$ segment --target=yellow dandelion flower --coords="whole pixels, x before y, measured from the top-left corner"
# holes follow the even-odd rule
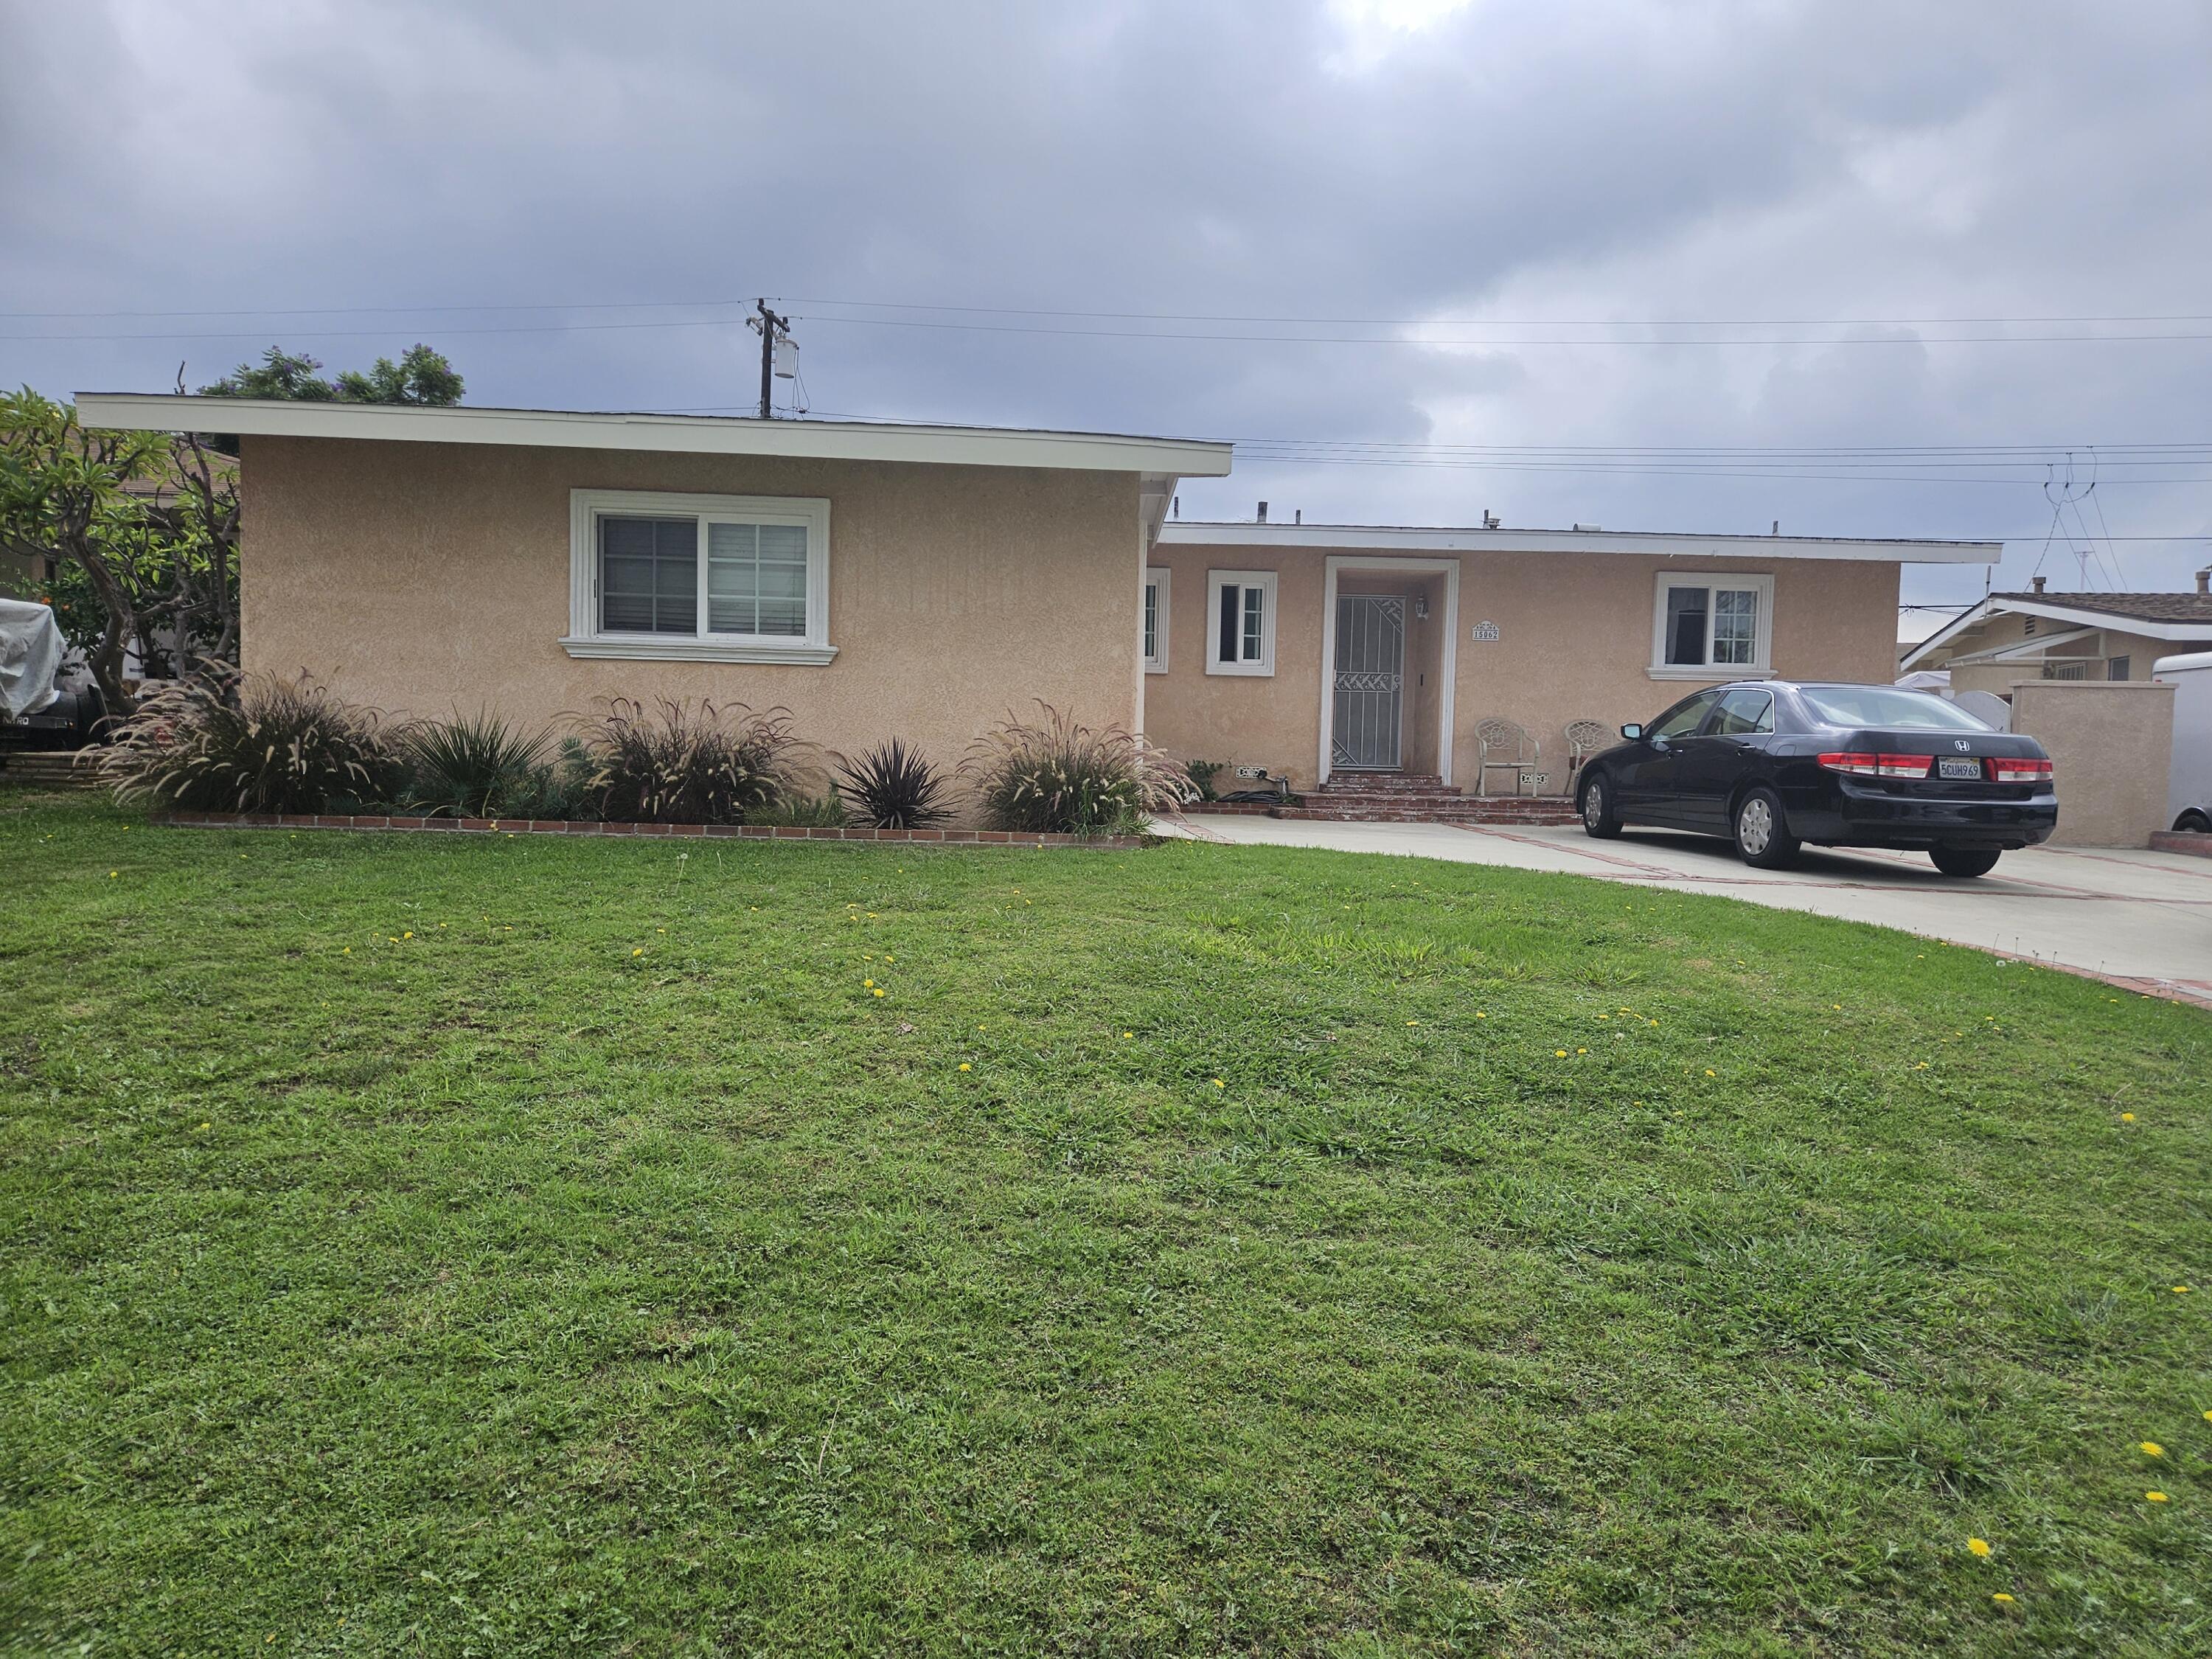
[[[118,878],[119,875],[118,871],[111,870],[109,873],[109,878]]]
[[[1122,1039],[1127,1040],[1130,1040],[1133,1038],[1133,1032],[1126,1030],[1121,1033]]]
[[[1972,1553],[1978,1557],[1988,1557],[1991,1553],[1991,1547],[1984,1539],[1971,1536],[1967,1540],[1967,1547]]]
[[[968,1062],[961,1062],[957,1068],[962,1072],[969,1072],[972,1070],[972,1065]]]
[[[876,982],[871,978],[864,979],[864,988],[873,988]]]
[[[1483,1018],[1486,1018],[1486,1013],[1478,1010],[1474,1017],[1479,1019]]]
[[[2147,1455],[2159,1458],[2164,1455],[2164,1448],[2160,1443],[2149,1441],[2139,1443],[2141,1450]]]
[[[634,949],[631,954],[633,957],[641,957],[644,952],[641,947]]]
[[[2136,1115],[2131,1112],[2124,1112],[2120,1115],[2119,1121],[2124,1123],[2131,1123],[2136,1121]]]
[[[884,990],[879,988],[872,990],[872,996],[878,998],[883,998],[885,994]]]
[[[1221,1089],[1225,1089],[1225,1083],[1224,1079],[1216,1078],[1212,1080],[1216,1087]]]
[[[1717,1074],[1713,1068],[1705,1068],[1704,1074],[1708,1077],[1714,1077]]]
[[[2191,1288],[2188,1285],[2183,1284],[2172,1286],[2173,1293],[2179,1294],[2187,1294],[2191,1292]]]
[[[1567,1051],[1563,1048],[1555,1050],[1555,1057],[1563,1058],[1567,1057]]]
[[[1587,1047],[1578,1047],[1576,1052],[1578,1054],[1585,1054],[1589,1053]]]
[[[410,930],[403,932],[403,939],[410,939],[415,936]]]
[[[2168,1495],[2160,1491],[2153,1490],[2145,1492],[2145,1501],[2155,1504],[2163,1504],[2169,1501]]]
[[[1420,1023],[1416,1019],[1407,1019],[1405,1023],[1407,1027],[1416,1026]]]
[[[2008,1593],[2002,1592],[1992,1593],[1992,1601],[2000,1604],[2012,1604],[2015,1599]]]

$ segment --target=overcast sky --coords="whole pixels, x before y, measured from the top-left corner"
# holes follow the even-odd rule
[[[1184,517],[1276,514],[1367,522],[1508,525],[2008,538],[1998,586],[2021,585],[2040,556],[2055,586],[2081,585],[2083,531],[2100,538],[2091,586],[2182,586],[2212,544],[2118,538],[2212,533],[2212,448],[2091,460],[2090,447],[2212,443],[2212,9],[2199,1],[1611,4],[1395,0],[933,4],[263,0],[0,0],[0,379],[54,392],[199,384],[274,341],[346,367],[426,339],[453,358],[477,404],[746,410],[757,389],[749,299],[784,296],[815,413],[1198,434],[1243,443],[1232,478],[1184,487]],[[1909,599],[1978,598],[1977,568],[1907,573]],[[2047,555],[2046,466],[2072,449],[2077,492]],[[2026,446],[2001,463],[1956,446]]]

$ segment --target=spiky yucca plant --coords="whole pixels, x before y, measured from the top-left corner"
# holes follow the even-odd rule
[[[177,682],[143,697],[132,718],[118,729],[98,763],[98,774],[120,800],[193,810],[266,813],[312,813],[328,810],[333,803],[380,802],[388,799],[401,776],[404,731],[388,728],[379,711],[346,702],[305,675],[293,681],[261,675],[240,682],[226,671]]]
[[[943,773],[927,757],[896,738],[869,749],[855,759],[839,759],[836,787],[861,823],[878,829],[912,830],[939,823],[951,816],[944,800],[947,785]]]
[[[476,818],[528,815],[549,795],[550,767],[546,763],[554,741],[550,732],[521,730],[494,714],[481,711],[476,715],[423,722],[407,732],[401,748],[410,773],[408,791],[411,804],[429,811]]]
[[[972,744],[960,769],[974,790],[983,817],[992,827],[1019,831],[1085,833],[1135,830],[1152,814],[1176,811],[1197,795],[1186,770],[1142,738],[1115,726],[1091,729],[1040,701],[1041,720],[1032,724],[1012,716]]]
[[[689,704],[665,699],[654,707],[617,697],[580,738],[592,768],[588,787],[601,814],[610,821],[734,823],[800,789],[808,748],[794,736],[788,712],[779,708],[758,714],[742,705]]]

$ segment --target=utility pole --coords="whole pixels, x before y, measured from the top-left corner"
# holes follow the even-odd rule
[[[760,392],[758,418],[764,420],[772,418],[771,394],[775,362],[775,348],[779,339],[787,339],[790,319],[774,312],[767,306],[764,297],[757,300],[757,315],[748,319],[748,325],[761,335]]]

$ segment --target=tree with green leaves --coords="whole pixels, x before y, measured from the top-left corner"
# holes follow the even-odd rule
[[[368,371],[342,370],[333,381],[321,377],[322,362],[305,354],[288,353],[272,344],[258,365],[241,363],[229,376],[200,389],[203,395],[306,401],[449,406],[459,404],[465,388],[462,379],[443,355],[418,342],[404,353],[398,362],[380,356]]]
[[[128,718],[137,702],[125,671],[134,649],[146,665],[190,675],[236,662],[240,638],[237,571],[239,506],[236,468],[196,435],[88,430],[79,423],[73,405],[52,400],[27,387],[0,396],[0,545],[33,565],[52,559],[58,569],[49,596],[65,634],[83,654],[112,716]]]

